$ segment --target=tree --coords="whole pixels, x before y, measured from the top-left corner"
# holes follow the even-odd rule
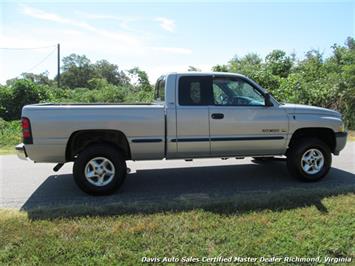
[[[320,77],[324,77],[328,74],[325,68],[324,69],[323,54],[321,53],[317,50],[309,50],[305,55],[305,59],[299,62],[295,72],[301,72],[304,74],[303,77],[306,81],[310,81],[319,79]]]
[[[94,64],[84,55],[72,54],[63,58],[63,62],[61,78],[61,82],[64,87],[75,88],[79,87],[94,88],[91,86],[89,81],[95,79],[99,79],[106,80],[108,84],[117,85],[124,85],[129,83],[129,77],[122,71],[120,71],[118,66],[109,62],[106,60],[99,60]]]
[[[38,74],[30,73],[22,73],[21,76],[25,79],[31,80],[33,82],[37,84],[48,85],[50,85],[54,82],[50,80],[48,76],[48,71]]]
[[[119,71],[119,67],[117,65],[109,63],[107,60],[100,60],[95,63],[94,67],[95,75],[98,77],[106,79],[107,82],[114,85],[119,85],[126,84],[129,82],[129,78],[127,76],[123,71]]]
[[[256,54],[254,53],[250,53],[240,58],[236,56],[231,60],[229,62],[229,68],[231,72],[242,73],[240,74],[248,75],[261,68],[262,64],[262,59]]]
[[[142,70],[137,67],[130,69],[128,72],[130,75],[131,80],[135,94],[135,97],[129,97],[128,100],[132,101],[150,102],[153,100],[154,96],[154,89],[152,85],[149,82],[148,76],[146,72]]]
[[[23,106],[29,104],[38,103],[48,98],[48,86],[37,85],[29,80],[23,79],[19,79],[10,86],[0,86],[0,116],[6,120],[10,120],[19,119],[21,115],[21,110]]]
[[[63,64],[62,69],[63,71],[67,71],[74,67],[81,68],[83,68],[89,66],[91,63],[90,59],[89,59],[84,55],[78,55],[73,53],[68,56],[64,57],[62,60]]]
[[[267,55],[265,59],[266,67],[269,68],[272,74],[275,75],[286,78],[290,73],[290,71],[293,65],[293,62],[291,57],[287,56],[285,52],[281,50],[273,50],[272,52]]]
[[[227,65],[217,65],[212,67],[212,71],[217,72],[229,72],[229,69]]]
[[[95,77],[95,70],[89,59],[84,55],[71,54],[70,56],[64,57],[62,61],[63,63],[62,69],[63,71],[61,75],[61,82],[62,86],[67,87],[72,89],[79,87],[89,87],[88,81]]]
[[[131,82],[132,80],[134,84],[132,85],[135,85],[139,87],[142,89],[148,88],[150,91],[151,87],[151,86],[149,82],[148,76],[146,72],[142,70],[137,67],[131,69],[127,72],[129,73],[131,77]]]

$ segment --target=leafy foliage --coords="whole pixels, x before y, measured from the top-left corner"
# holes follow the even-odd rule
[[[119,69],[117,65],[109,63],[107,60],[102,60],[98,61],[94,64],[84,55],[72,54],[68,56],[63,58],[63,62],[61,78],[61,83],[63,87],[71,88],[72,89],[80,87],[81,88],[91,88],[90,81],[94,79],[104,79],[109,83],[113,85],[121,85],[129,83],[129,79],[123,71],[119,71]]]
[[[50,81],[48,86],[44,74],[37,75],[29,73],[24,73],[22,79],[14,79],[7,82],[7,86],[0,86],[0,118],[7,120],[15,120],[20,118],[22,107],[27,104],[46,102],[61,103],[96,103],[149,102],[153,101],[154,91],[152,86],[149,82],[146,72],[138,68],[135,68],[129,71],[130,77],[123,73],[118,71],[118,67],[104,60],[99,61],[95,64],[91,64],[89,59],[84,56],[73,55],[63,58],[64,64],[63,81],[65,81],[67,86],[60,88],[55,87],[54,82]]]
[[[10,148],[13,150],[15,145],[16,145],[21,142],[21,125],[20,121],[12,121],[8,122],[0,118],[0,155],[6,148]]]
[[[41,85],[35,85],[32,81],[24,79],[16,80],[13,85],[8,87],[4,86],[0,87],[0,117],[9,120],[18,119],[23,105],[30,104],[41,102],[49,98],[48,97],[49,87]]]

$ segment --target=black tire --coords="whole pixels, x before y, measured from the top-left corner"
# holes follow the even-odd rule
[[[325,177],[329,171],[331,166],[332,158],[330,149],[327,144],[320,140],[315,138],[306,138],[308,139],[299,140],[292,144],[287,153],[287,166],[290,174],[302,181],[309,182],[314,182],[319,180]],[[305,153],[311,149],[315,149],[321,152],[324,161],[323,165],[318,172],[314,173],[307,173],[303,168],[304,162],[302,162],[302,158]],[[310,168],[314,170],[316,168]]]
[[[74,179],[79,188],[85,192],[92,195],[107,195],[111,194],[119,188],[122,184],[125,179],[127,172],[126,162],[125,162],[124,158],[120,155],[119,151],[108,145],[104,144],[95,144],[88,147],[81,152],[76,159],[74,163],[73,169],[73,173]],[[89,166],[93,168],[92,164],[88,165],[94,158],[104,158],[108,160],[107,162],[109,170],[113,171],[115,173],[110,176],[108,173],[108,179],[105,173],[103,180],[106,179],[107,184],[97,185],[90,183],[95,181],[95,177],[90,181],[86,178],[85,171]],[[100,162],[99,160],[95,160],[95,162]],[[111,168],[113,164],[114,169]]]

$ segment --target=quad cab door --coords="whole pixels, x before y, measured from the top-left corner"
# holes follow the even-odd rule
[[[209,106],[209,115],[211,150],[211,156],[215,157],[224,156],[270,155],[283,154],[285,150],[285,145],[288,128],[288,116],[282,109],[277,106],[265,106],[265,100],[264,93],[248,80],[241,77],[224,76],[214,76],[212,83],[212,102]]]
[[[177,143],[177,158],[210,157],[209,112],[208,103],[212,81],[212,76],[200,75],[185,75],[177,78],[178,85],[177,88],[177,102],[176,106],[177,130],[177,139],[172,141]]]

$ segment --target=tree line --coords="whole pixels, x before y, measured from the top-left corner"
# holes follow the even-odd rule
[[[335,44],[331,47],[331,54],[326,57],[317,50],[309,50],[303,59],[297,59],[296,54],[288,54],[281,50],[273,50],[263,58],[253,52],[241,57],[236,56],[224,64],[214,66],[211,70],[219,72],[234,72],[243,74],[253,79],[276,97],[279,101],[315,105],[338,110],[342,113],[349,128],[355,128],[355,41],[352,37],[348,37],[343,45]],[[102,60],[93,63],[84,55],[72,54],[62,59],[61,88],[57,88],[57,77],[50,79],[47,73],[38,74],[28,73],[23,73],[20,78],[8,80],[5,85],[0,86],[0,118],[7,120],[19,119],[22,106],[26,104],[41,102],[82,102],[86,103],[99,102],[153,102],[154,89],[150,83],[146,72],[136,67],[127,71],[122,71],[118,65]],[[191,65],[188,70],[193,71],[199,70]]]
[[[0,118],[8,121],[20,119],[22,107],[27,104],[44,102],[61,103],[96,103],[94,102],[107,103],[138,102],[152,102],[154,93],[153,87],[149,82],[148,76],[146,72],[136,67],[126,71],[120,70],[118,66],[105,60],[100,60],[93,63],[84,55],[72,54],[63,58],[62,74],[60,78],[61,84],[60,88],[57,87],[57,77],[50,79],[47,73],[36,74],[30,73],[22,73],[20,77],[8,80],[5,85],[0,85]]]

